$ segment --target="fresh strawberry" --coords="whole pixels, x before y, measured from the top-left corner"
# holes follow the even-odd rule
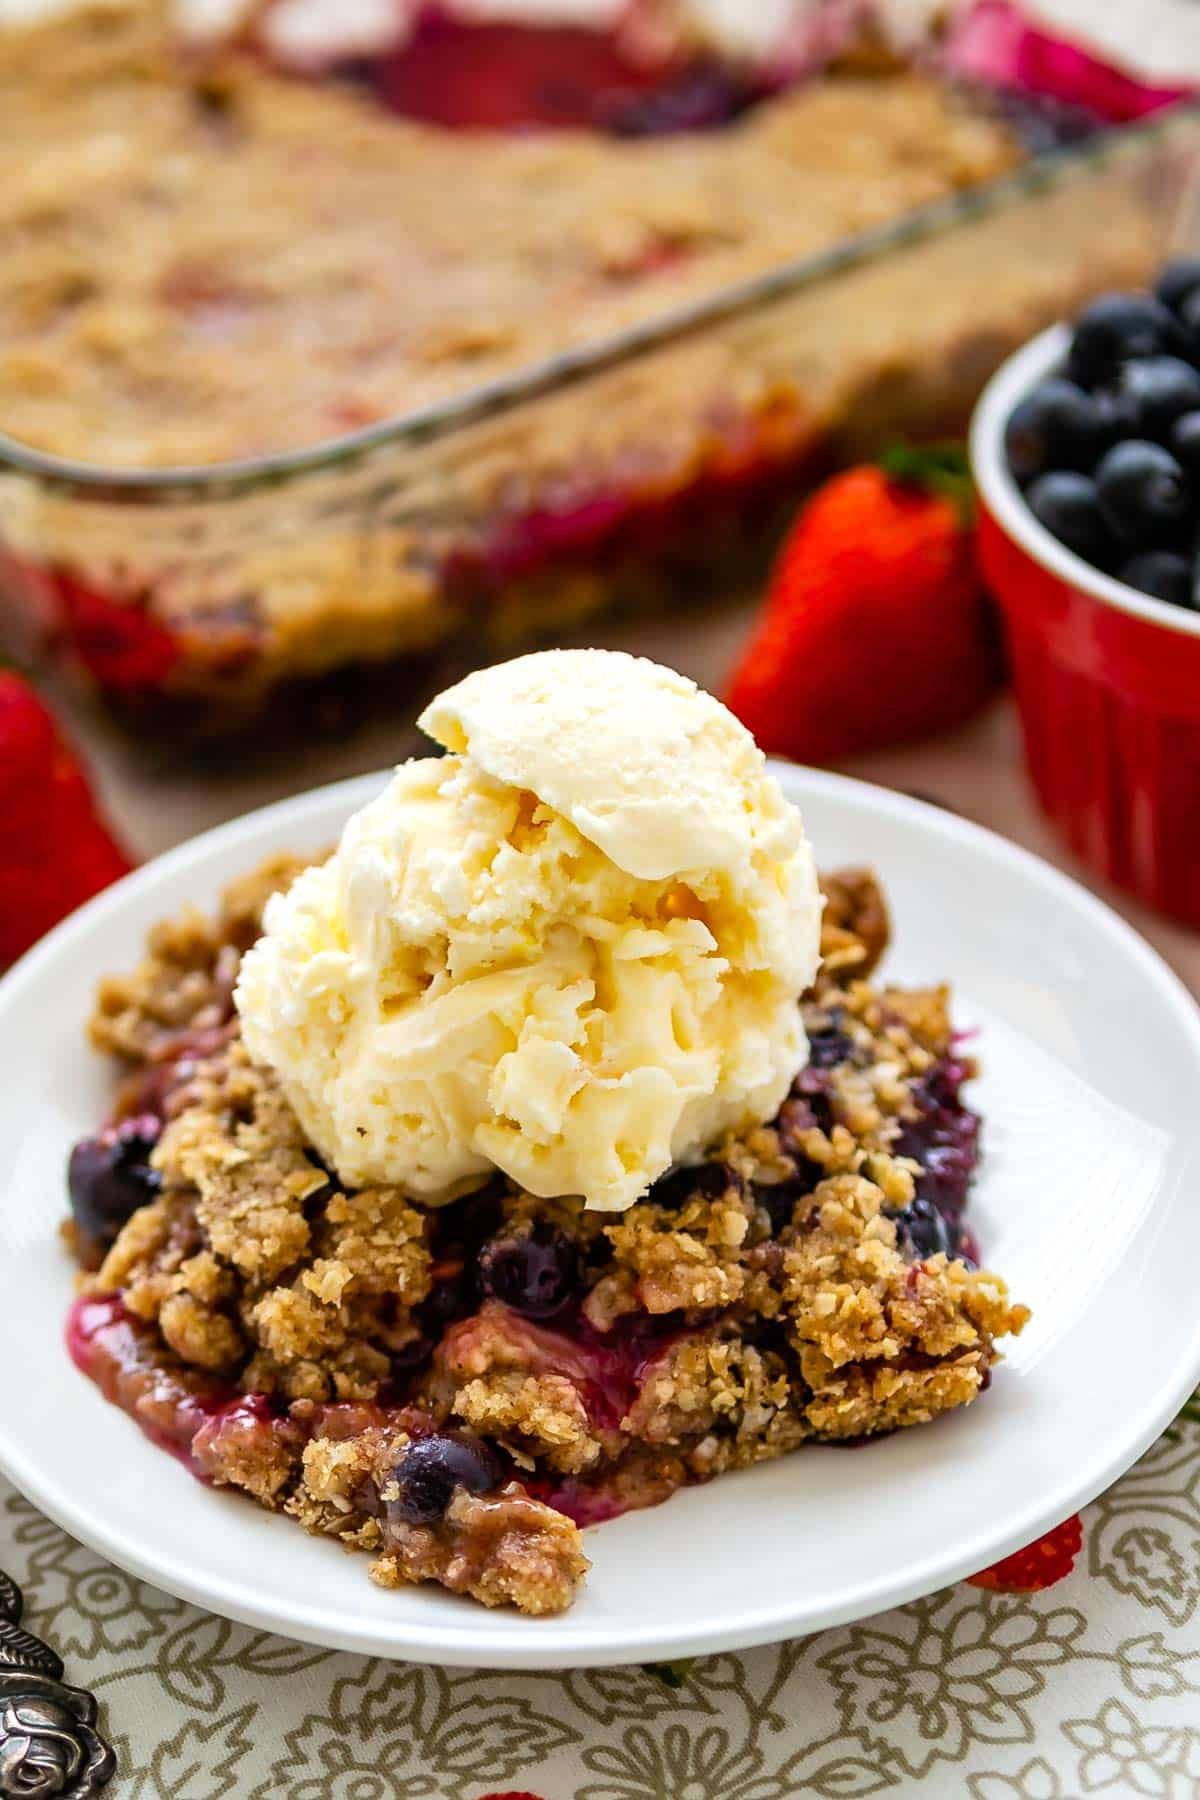
[[[1033,1543],[968,1579],[971,1586],[1009,1594],[1038,1592],[1053,1585],[1070,1573],[1083,1542],[1082,1524],[1079,1515],[1073,1515]]]
[[[0,671],[0,967],[6,966],[67,913],[127,871],[132,864],[100,814],[87,777],[71,747],[64,741],[50,712],[24,680],[12,671]]]
[[[832,479],[807,502],[783,546],[770,583],[765,611],[730,681],[727,701],[765,749],[805,762],[824,762],[952,727],[974,712],[995,685],[997,670],[965,503],[967,484],[957,453],[896,450],[881,465],[858,466]]]

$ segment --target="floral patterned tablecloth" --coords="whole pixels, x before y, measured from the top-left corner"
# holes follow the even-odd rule
[[[999,1800],[1068,1800],[1095,1793],[1180,1800],[1200,1795],[1200,1395],[1139,1464],[1082,1515],[1081,1527],[1056,1532],[1040,1554],[999,1566],[1006,1591],[966,1583],[858,1624],[763,1649],[672,1666],[539,1674],[430,1669],[314,1649],[222,1621],[132,1579],[77,1544],[0,1481],[0,1562],[26,1590],[25,1622],[64,1656],[68,1677],[95,1690],[120,1766],[109,1792],[121,1800],[653,1800],[777,1800],[808,1794],[837,1799],[889,1793]],[[903,1522],[880,1513],[903,1556]]]

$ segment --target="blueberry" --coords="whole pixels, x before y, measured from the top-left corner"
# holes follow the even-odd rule
[[[1095,486],[1104,518],[1118,537],[1135,547],[1156,545],[1175,536],[1188,515],[1191,499],[1188,483],[1180,464],[1164,447],[1145,440],[1131,439],[1110,448],[1096,470]]]
[[[956,1217],[962,1213],[980,1154],[980,1119],[960,1098],[962,1066],[946,1060],[910,1090],[916,1116],[904,1123],[892,1146],[892,1154],[913,1159],[922,1166],[916,1181],[916,1197],[933,1205],[941,1214]]]
[[[832,1101],[827,1090],[830,1084],[828,1072],[806,1066],[794,1082],[790,1096],[781,1107],[777,1122],[777,1128],[785,1151],[791,1156],[796,1151],[800,1134],[812,1129],[819,1129],[827,1135],[832,1131],[835,1121]]]
[[[457,1200],[434,1210],[431,1220],[432,1247],[436,1259],[474,1257],[483,1243],[496,1232],[502,1221],[503,1186],[499,1183],[489,1183]]]
[[[449,1278],[437,1279],[427,1299],[416,1309],[418,1322],[425,1337],[433,1342],[440,1340],[450,1326],[471,1313],[476,1304],[469,1280],[462,1274]]]
[[[1194,477],[1200,477],[1200,410],[1186,413],[1175,421],[1170,436],[1169,445],[1177,460],[1188,474]]]
[[[922,1172],[916,1179],[916,1191],[919,1198],[930,1203],[945,1215],[957,1214],[965,1206],[968,1192],[978,1161],[977,1138],[968,1143],[938,1142],[928,1149],[920,1159],[923,1165]]]
[[[922,1119],[926,1121],[937,1113],[951,1110],[961,1114],[966,1112],[961,1097],[961,1088],[971,1077],[971,1070],[951,1049],[927,1074],[911,1084],[910,1095]]]
[[[67,1176],[70,1201],[75,1223],[86,1246],[101,1251],[108,1248],[133,1212],[156,1197],[161,1187],[161,1175],[149,1166],[149,1157],[160,1133],[161,1123],[155,1116],[147,1115],[131,1118],[76,1143],[70,1153]]]
[[[581,1263],[577,1245],[557,1228],[540,1221],[526,1234],[495,1238],[484,1246],[479,1257],[479,1282],[484,1295],[496,1299],[528,1318],[543,1319],[555,1315],[577,1294],[581,1279]]]
[[[501,1475],[500,1464],[493,1451],[483,1441],[466,1432],[435,1434],[412,1441],[399,1456],[391,1474],[398,1491],[385,1497],[384,1504],[388,1519],[413,1525],[430,1525],[443,1518],[458,1486],[476,1495],[498,1487]]]
[[[808,1067],[815,1069],[828,1069],[836,1067],[847,1061],[853,1053],[853,1043],[832,1019],[828,1025],[809,1034],[809,1044]]]
[[[729,1164],[722,1162],[709,1162],[704,1164],[678,1167],[670,1171],[653,1184],[645,1198],[656,1204],[673,1209],[681,1206],[693,1197],[714,1201],[721,1198],[731,1186],[741,1191],[744,1186],[741,1178]]]
[[[425,1368],[433,1354],[435,1343],[428,1335],[421,1333],[411,1339],[399,1348],[389,1348],[387,1353],[390,1366],[390,1385],[396,1388],[402,1387],[407,1391],[417,1373]]]
[[[1178,311],[1195,289],[1200,288],[1200,259],[1185,258],[1170,260],[1164,268],[1155,287],[1156,297],[1172,311]]]
[[[771,1225],[772,1235],[777,1235],[791,1223],[797,1202],[811,1194],[826,1174],[826,1169],[801,1154],[795,1154],[791,1158],[796,1171],[795,1175],[776,1184],[756,1184],[754,1195],[756,1202],[766,1209]]]
[[[1185,344],[1185,353],[1195,360],[1200,351],[1200,291],[1193,291],[1180,303],[1178,311]]]
[[[1050,469],[1090,470],[1109,440],[1108,420],[1098,401],[1073,382],[1055,375],[1042,382],[1016,406],[1005,428],[1005,446],[1009,464],[1016,479],[1023,484]]]
[[[1070,549],[1092,563],[1103,567],[1110,560],[1114,550],[1113,538],[1100,508],[1095,482],[1079,472],[1055,471],[1040,476],[1028,490],[1027,499],[1031,510],[1046,528]]]
[[[1068,375],[1088,390],[1113,378],[1122,364],[1132,358],[1183,351],[1187,338],[1171,311],[1152,295],[1109,293],[1096,298],[1079,316],[1068,356]]]
[[[731,70],[701,62],[685,67],[650,93],[622,95],[602,103],[599,109],[601,127],[618,135],[646,137],[707,130],[728,124],[745,112],[758,96],[755,88]]]
[[[1163,355],[1129,361],[1120,371],[1112,391],[1112,413],[1122,436],[1152,439],[1167,442],[1176,419],[1200,407],[1200,373],[1190,364],[1175,356]]]
[[[953,1230],[933,1203],[918,1196],[904,1209],[887,1213],[895,1221],[902,1247],[919,1260],[923,1260],[940,1252],[952,1257],[957,1247],[957,1231]]]
[[[1186,606],[1190,604],[1192,585],[1192,568],[1185,557],[1173,551],[1156,549],[1139,553],[1130,558],[1118,571],[1118,579],[1143,593],[1172,604]]]
[[[1063,148],[1096,135],[1098,116],[1082,105],[1065,101],[1054,95],[1036,93],[1026,88],[1013,85],[998,85],[988,90],[988,104],[1011,130],[1028,154],[1034,155]]]

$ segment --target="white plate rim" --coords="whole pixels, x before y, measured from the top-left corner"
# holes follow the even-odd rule
[[[132,1575],[193,1605],[252,1627],[328,1648],[440,1665],[522,1670],[581,1668],[663,1661],[737,1650],[852,1622],[934,1592],[1014,1552],[1089,1502],[1128,1469],[1167,1427],[1200,1380],[1200,1311],[1156,1394],[1116,1449],[1065,1475],[1004,1527],[985,1526],[918,1564],[897,1563],[894,1574],[844,1587],[837,1602],[815,1613],[785,1597],[707,1626],[622,1631],[599,1621],[592,1641],[569,1649],[546,1641],[543,1621],[521,1621],[529,1636],[499,1645],[480,1638],[467,1618],[461,1627],[411,1625],[387,1638],[372,1630],[356,1631],[334,1616],[295,1605],[263,1605],[249,1589],[194,1579],[174,1564],[172,1551],[145,1544],[97,1519],[81,1496],[42,1476],[36,1461],[9,1434],[0,1412],[0,1471],[55,1524]],[[1017,863],[1031,880],[1089,914],[1138,967],[1146,984],[1200,1050],[1200,1008],[1180,979],[1135,929],[1080,883],[1013,842],[965,818],[905,794],[830,772],[773,762],[772,768],[786,786],[869,805],[903,818],[914,813],[949,842],[969,843],[979,855]],[[85,943],[92,929],[120,913],[132,896],[217,852],[255,841],[265,830],[344,801],[347,812],[377,790],[386,770],[319,787],[216,826],[135,870],[59,924],[0,980],[0,1042],[4,1012],[47,967]]]

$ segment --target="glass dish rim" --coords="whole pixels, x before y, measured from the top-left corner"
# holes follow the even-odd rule
[[[891,252],[950,234],[957,225],[998,211],[1096,166],[1123,159],[1159,139],[1166,140],[1200,117],[1200,99],[1182,99],[1140,121],[1108,126],[1091,138],[1038,153],[1017,169],[845,238],[823,250],[786,261],[756,275],[727,283],[710,293],[468,389],[340,435],[291,450],[201,464],[128,469],[60,456],[28,445],[0,430],[0,478],[13,472],[35,478],[39,484],[128,504],[226,498],[326,470],[350,467],[387,445],[421,446],[622,365],[626,361],[789,298],[849,270],[880,262]]]

